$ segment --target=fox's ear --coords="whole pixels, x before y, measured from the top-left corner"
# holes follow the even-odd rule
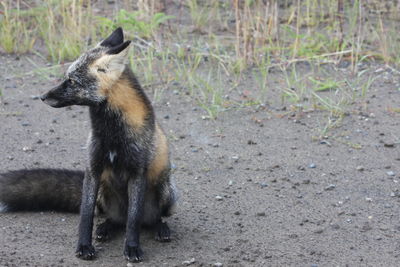
[[[111,35],[97,45],[107,47],[114,47],[119,45],[123,43],[124,40],[123,31],[121,27],[118,27]]]
[[[107,51],[96,61],[94,65],[97,72],[112,73],[119,75],[123,72],[128,61],[128,56],[127,56],[129,49],[129,45],[131,41],[127,41],[119,45],[111,48]]]
[[[131,41],[126,41],[116,46],[110,48],[106,53],[107,54],[111,55],[115,55],[120,54],[123,50],[124,52],[125,48],[126,50],[125,55],[128,49],[126,49],[128,47]]]

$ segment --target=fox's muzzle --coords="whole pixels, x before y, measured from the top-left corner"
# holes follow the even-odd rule
[[[69,98],[66,93],[66,82],[63,82],[63,83],[56,87],[50,90],[46,93],[41,96],[40,99],[45,103],[51,106],[52,107],[58,108],[68,106],[73,104]]]

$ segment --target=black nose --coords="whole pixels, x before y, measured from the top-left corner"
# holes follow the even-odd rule
[[[40,98],[43,102],[44,101],[47,99],[47,94],[44,94],[40,96]]]

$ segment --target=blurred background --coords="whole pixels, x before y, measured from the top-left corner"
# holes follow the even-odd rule
[[[122,26],[126,35],[134,44],[130,54],[131,65],[144,86],[153,89],[155,102],[169,85],[182,90],[206,111],[209,118],[216,118],[220,111],[243,106],[266,105],[276,108],[286,103],[291,110],[326,110],[331,115],[327,128],[334,126],[349,110],[348,105],[357,101],[362,101],[377,77],[369,73],[367,64],[376,62],[395,67],[399,64],[399,35],[400,1],[356,0],[225,0],[120,0],[97,1],[93,0],[49,0],[21,1],[1,0],[0,19],[0,48],[3,53],[34,54],[51,63],[52,67],[39,69],[42,75],[61,76],[69,62],[97,43],[118,26]],[[346,73],[352,73],[351,79],[344,78],[322,68],[325,64],[346,69]]]

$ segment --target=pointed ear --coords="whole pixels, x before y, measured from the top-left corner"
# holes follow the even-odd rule
[[[123,31],[121,27],[118,27],[111,35],[101,42],[100,41],[99,46],[108,47],[114,47],[119,45],[123,43],[124,38],[123,33]]]
[[[93,63],[94,70],[98,73],[101,72],[115,75],[115,79],[123,72],[128,61],[128,55],[130,41],[127,41],[117,46],[112,48],[111,48],[101,57]]]
[[[106,53],[107,54],[112,55],[116,55],[120,53],[128,47],[131,41],[126,41],[116,46],[110,48]]]

